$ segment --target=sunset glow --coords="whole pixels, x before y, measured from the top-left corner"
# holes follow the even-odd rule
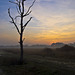
[[[36,1],[33,7],[32,8],[32,12],[30,16],[25,19],[25,23],[29,17],[32,16],[33,18],[26,28],[25,33],[24,31],[24,35],[25,39],[24,44],[50,44],[56,42],[70,43],[75,42],[75,0],[36,0]],[[0,9],[1,7],[0,14],[0,45],[15,44],[17,44],[19,41],[19,36],[13,24],[9,23],[10,20],[7,12],[8,8],[10,7],[12,11],[12,15],[17,14],[14,8],[16,7],[13,4],[9,3],[9,0],[4,0],[6,1],[0,0]],[[26,7],[27,10],[27,7],[31,4],[33,0],[27,0]],[[13,12],[14,10],[14,14]]]

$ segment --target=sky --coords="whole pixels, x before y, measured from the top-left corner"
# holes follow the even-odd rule
[[[32,16],[33,18],[29,23],[26,28],[24,32],[23,38],[24,37],[25,39],[24,44],[46,44],[50,45],[52,43],[60,42],[67,43],[71,43],[75,42],[75,0],[36,0],[35,4],[34,5],[31,10],[32,10],[32,11],[31,15],[27,17],[24,19],[24,23]],[[14,18],[17,14],[16,7],[14,4],[10,3],[9,4],[9,0],[0,0],[0,45],[11,45],[18,44],[19,40],[19,34],[18,34],[16,29],[13,24],[12,25],[9,21],[11,20],[8,15],[8,9],[10,6],[11,10],[11,14]],[[33,1],[34,0],[27,0],[25,4],[26,9],[25,9],[26,11],[29,6],[30,6]],[[19,19],[18,18],[17,23],[18,27],[20,27],[19,23]],[[16,0],[11,0],[14,1]]]

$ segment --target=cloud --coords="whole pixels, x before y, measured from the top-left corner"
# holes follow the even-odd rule
[[[49,40],[48,41],[50,40],[51,42],[50,38],[51,39],[53,39],[52,42],[53,40],[58,41],[70,41],[68,40],[73,41],[74,41],[75,35],[74,37],[75,31],[75,27],[74,29],[75,23],[75,13],[74,15],[75,10],[70,8],[70,6],[68,6],[74,2],[70,1],[67,0],[65,1],[59,0],[61,1],[57,0],[56,0],[56,4],[55,5],[53,4],[49,5],[51,4],[46,5],[48,4],[44,4],[47,6],[43,7],[45,6],[41,4],[36,4],[34,8],[32,9],[34,10],[32,14],[32,16],[34,16],[39,22],[40,20],[40,27],[39,28],[35,28],[35,29],[39,29],[40,31],[40,33],[35,34],[35,36],[34,37],[45,40],[45,42],[48,38]],[[57,39],[58,38],[60,39]]]
[[[26,37],[25,43],[31,43],[29,44],[34,43],[32,44],[37,43],[42,43],[49,44],[51,42],[71,42],[75,41],[75,34],[74,36],[75,32],[75,1],[73,0],[37,0],[33,7],[32,8],[32,14],[25,19],[24,22],[26,22],[31,15],[33,18],[26,28],[24,35],[25,39]],[[14,39],[11,37],[14,36],[18,33],[15,32],[17,32],[13,25],[9,27],[9,25],[10,24],[6,23],[5,19],[4,21],[0,20],[1,21],[2,21],[2,23],[0,22],[1,23],[0,26],[0,31],[1,31],[0,33],[2,36],[7,38],[7,37],[12,39],[14,40],[15,38]],[[31,3],[33,1],[28,0],[28,2],[26,2],[26,10],[27,8]],[[14,13],[12,10],[12,14],[13,13],[15,14],[11,16],[17,15],[15,11],[15,10],[14,8]],[[12,36],[6,36],[5,34],[8,33],[7,35],[9,34],[10,35],[12,34]],[[16,41],[20,38],[18,36],[17,34],[18,39],[16,37]],[[9,32],[9,29],[12,29],[12,31],[10,30]],[[7,26],[4,26],[5,25]]]

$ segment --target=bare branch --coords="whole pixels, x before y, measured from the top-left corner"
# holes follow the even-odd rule
[[[27,16],[33,11],[29,11],[27,14],[23,15],[23,17]]]
[[[21,14],[18,8],[17,9],[17,5],[16,7],[18,14],[20,14],[21,16]]]
[[[24,37],[23,41],[23,43],[25,39]]]
[[[9,1],[9,2],[17,5],[18,6],[17,10],[20,15],[21,12],[21,3],[20,5],[21,1],[22,0],[17,1],[19,0],[15,0],[18,2]],[[18,9],[19,7],[19,11]]]
[[[23,27],[23,32],[25,28],[30,21],[31,21],[32,17],[30,17],[30,18],[25,24]]]
[[[15,0],[18,2],[9,1],[9,2],[17,5],[18,6],[17,10],[20,15],[21,12],[21,3],[20,5],[21,1],[22,0],[17,1],[19,0]],[[19,11],[18,9],[19,7]]]
[[[10,17],[12,21],[9,21],[14,24],[19,34],[20,34],[20,33],[19,29],[14,21],[13,17],[10,15],[10,7],[8,10],[9,17]]]
[[[30,7],[28,9],[26,13],[25,12],[25,16],[24,14],[23,17],[28,15],[33,11],[30,11],[31,8],[34,4],[36,0],[34,0]]]
[[[20,5],[21,1],[17,2],[20,3],[18,5],[20,13],[21,13],[21,3]]]
[[[18,5],[18,3],[11,1],[8,2]]]
[[[20,2],[18,0],[15,1]]]
[[[8,22],[12,23],[14,22],[10,21]]]
[[[25,1],[27,0],[23,0]]]
[[[19,15],[14,18],[17,19],[17,18],[22,16]]]
[[[24,14],[24,0],[22,0],[22,14]]]

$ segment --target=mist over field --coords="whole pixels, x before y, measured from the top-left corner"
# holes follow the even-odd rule
[[[20,74],[25,75],[47,75],[45,74],[50,75],[66,75],[64,74],[69,75],[74,75],[75,73],[75,47],[67,45],[64,45],[64,46],[60,48],[56,48],[42,47],[24,47],[24,63],[23,65],[19,65],[18,62],[20,55],[19,57],[20,53],[20,49],[17,47],[8,47],[0,48],[0,68],[1,66],[0,71],[1,69],[0,73],[1,75],[5,74],[6,75],[22,75]]]

